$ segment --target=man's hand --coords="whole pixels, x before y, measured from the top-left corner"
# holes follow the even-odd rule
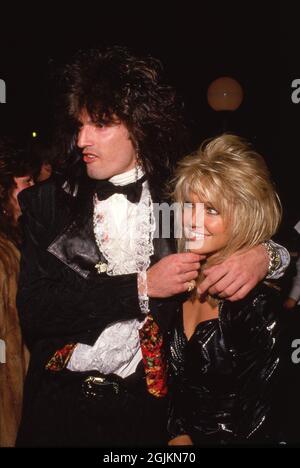
[[[166,256],[147,270],[147,289],[149,297],[164,298],[187,291],[190,281],[195,280],[198,276],[198,271],[200,267],[200,260],[204,257],[197,254],[191,253],[180,253]]]
[[[266,276],[268,269],[269,259],[266,251],[264,247],[260,245],[242,253],[238,251],[220,264],[216,265],[204,270],[206,278],[198,287],[198,292],[201,296],[207,291],[212,295],[216,294],[220,297],[233,301],[239,300],[245,297],[256,285],[260,281]]]

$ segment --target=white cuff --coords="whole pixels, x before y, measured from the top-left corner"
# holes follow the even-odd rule
[[[137,273],[138,289],[138,294],[140,307],[141,311],[145,314],[149,313],[149,300],[147,286],[147,269]]]

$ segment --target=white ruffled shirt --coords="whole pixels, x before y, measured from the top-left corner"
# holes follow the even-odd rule
[[[129,202],[125,196],[117,193],[102,201],[95,196],[94,203],[94,231],[97,244],[107,262],[107,275],[117,275],[139,273],[141,278],[145,277],[146,271],[150,265],[150,258],[153,253],[153,238],[155,230],[155,222],[151,197],[147,181],[144,181],[140,202],[136,204]],[[80,371],[97,370],[103,374],[114,373],[124,378],[133,373],[142,358],[139,336],[139,330],[145,322],[134,319],[126,321],[113,323],[104,329],[93,346],[79,343],[75,348],[67,367],[72,371]],[[134,168],[126,173],[112,177],[109,181],[116,185],[126,185],[144,176],[142,170]],[[148,298],[146,294],[139,297],[141,310],[146,314],[148,310]]]

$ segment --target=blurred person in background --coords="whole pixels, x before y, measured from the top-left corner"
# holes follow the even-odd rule
[[[300,306],[300,247],[299,243],[300,225],[300,221],[298,221],[294,227],[293,230],[294,233],[297,232],[297,238],[295,243],[296,247],[296,252],[293,252],[296,258],[295,263],[295,271],[291,283],[289,291],[287,292],[287,296],[284,303],[284,309],[295,309],[296,305]],[[292,254],[291,252],[291,256],[293,256]]]
[[[53,174],[55,165],[55,150],[53,146],[46,142],[41,140],[35,141],[35,140],[30,143],[29,149],[32,159],[36,168],[34,175],[34,182],[42,182],[47,179]]]
[[[29,354],[22,338],[16,306],[16,295],[19,270],[21,235],[18,222],[21,212],[17,197],[19,192],[33,185],[33,178],[34,168],[27,153],[20,150],[16,150],[12,144],[6,141],[0,141],[0,447],[9,447],[14,446],[21,415],[23,388],[25,376],[29,360]]]

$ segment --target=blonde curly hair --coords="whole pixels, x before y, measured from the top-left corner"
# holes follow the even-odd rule
[[[182,205],[189,200],[191,194],[195,194],[200,202],[209,202],[222,216],[229,231],[230,241],[223,249],[211,257],[209,261],[210,265],[220,262],[238,250],[251,248],[272,237],[278,228],[281,220],[282,209],[279,197],[275,190],[269,171],[262,156],[255,151],[248,142],[238,136],[231,134],[224,134],[213,139],[205,141],[198,150],[187,156],[180,162],[176,171],[174,181],[173,198]],[[185,238],[179,240],[179,250],[184,251]]]

